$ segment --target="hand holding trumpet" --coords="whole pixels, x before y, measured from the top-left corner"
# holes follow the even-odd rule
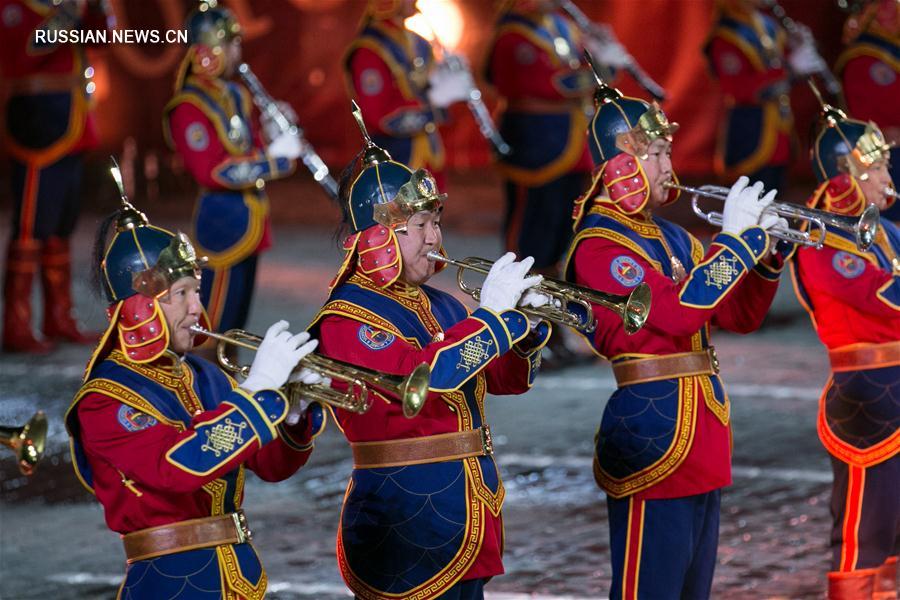
[[[288,330],[289,322],[281,320],[269,327],[256,353],[247,377],[240,387],[251,393],[255,393],[263,389],[281,389],[290,379],[308,384],[319,384],[324,382],[325,378],[307,368],[303,368],[292,375],[298,363],[306,356],[314,351],[318,344],[318,340],[310,340],[310,334],[304,331],[294,335]]]

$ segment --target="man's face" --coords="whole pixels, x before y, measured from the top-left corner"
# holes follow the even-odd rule
[[[869,176],[864,180],[859,180],[860,187],[864,195],[867,204],[874,205],[880,210],[884,210],[887,206],[889,202],[889,198],[885,193],[885,189],[891,186],[891,179],[887,160],[879,160],[872,164],[865,172]]]
[[[176,281],[158,300],[168,326],[170,337],[170,349],[178,354],[182,354],[192,349],[194,334],[190,329],[191,326],[198,324],[202,311],[202,305],[200,299],[200,280],[190,276],[186,276]]]
[[[671,142],[659,137],[651,143],[648,149],[646,159],[640,158],[639,159],[647,177],[650,194],[647,206],[651,210],[660,206],[666,201],[669,191],[663,184],[672,179]]]
[[[442,243],[442,236],[440,226],[441,215],[439,211],[422,211],[413,215],[407,222],[406,232],[398,232],[397,236],[399,243],[403,266],[401,277],[405,282],[411,285],[420,285],[424,283],[434,274],[435,264],[427,258],[428,252],[440,250]]]

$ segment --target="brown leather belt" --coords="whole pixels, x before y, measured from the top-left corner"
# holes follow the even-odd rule
[[[701,352],[689,352],[623,361],[613,365],[613,373],[619,387],[641,383],[690,376],[719,374],[719,365],[714,348],[711,347]]]
[[[415,438],[374,442],[359,442],[351,444],[354,461],[354,468],[377,468],[412,465],[455,460],[476,456],[489,455],[493,453],[492,440],[489,426],[485,425],[474,430],[441,434]]]
[[[836,372],[884,367],[900,363],[900,342],[890,342],[881,344],[868,344],[859,346],[843,348],[829,351],[829,355],[832,371]]]
[[[10,80],[9,85],[10,95],[30,95],[66,92],[85,84],[85,79],[79,75],[72,74],[62,75],[49,75],[45,74]]]
[[[186,520],[166,525],[139,530],[122,536],[126,557],[128,563],[179,552],[228,544],[239,544],[248,542],[252,536],[242,509],[226,515]]]

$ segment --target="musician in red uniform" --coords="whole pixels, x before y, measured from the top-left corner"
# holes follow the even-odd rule
[[[445,197],[427,170],[414,171],[391,159],[384,150],[369,144],[344,175],[341,189],[349,235],[345,241],[346,257],[336,277],[330,295],[310,329],[322,342],[322,354],[386,374],[408,376],[425,362],[431,373],[426,401],[417,415],[408,419],[396,393],[377,390],[371,409],[363,415],[335,409],[337,423],[350,443],[355,462],[343,506],[337,549],[339,566],[346,583],[358,598],[377,600],[401,598],[481,600],[486,579],[502,573],[503,532],[501,510],[505,491],[494,461],[484,394],[519,394],[529,389],[536,373],[542,347],[549,334],[549,325],[541,320],[530,327],[528,318],[515,307],[521,304],[542,305],[548,298],[526,290],[540,281],[540,276],[525,276],[533,261],[515,262],[512,253],[497,260],[483,284],[479,308],[470,313],[456,298],[425,284],[436,270],[428,252],[442,252],[441,213]]]
[[[709,334],[712,325],[743,334],[758,328],[776,292],[784,258],[771,255],[768,228],[786,223],[770,213],[760,217],[775,195],[743,177],[731,188],[724,206],[722,229],[705,252],[700,242],[682,228],[654,215],[654,210],[677,200],[677,192],[664,186],[675,179],[671,161],[672,133],[677,130],[657,105],[622,96],[618,91],[602,85],[597,94],[598,107],[587,135],[596,166],[592,188],[576,202],[575,235],[567,260],[567,277],[579,284],[607,293],[628,294],[643,282],[652,290],[652,306],[645,327],[631,336],[624,332],[621,319],[597,307],[598,322],[594,334],[584,334],[597,354],[611,361],[618,388],[607,402],[596,438],[594,473],[598,484],[606,493],[610,524],[612,575],[610,598],[709,598],[716,558],[721,488],[731,484],[730,408]]]
[[[167,140],[183,159],[186,167],[201,188],[194,214],[193,240],[202,254],[208,257],[201,288],[203,301],[215,329],[241,328],[246,322],[254,289],[258,255],[271,246],[265,182],[291,175],[301,150],[299,138],[292,133],[278,133],[268,122],[264,123],[267,143],[261,136],[250,95],[245,86],[231,80],[241,60],[240,28],[231,13],[211,0],[203,3],[189,15],[186,24],[191,44],[176,77],[175,94],[165,109],[163,125]]]
[[[68,2],[0,0],[0,74],[9,93],[5,122],[5,145],[11,161],[11,179],[14,204],[4,283],[3,350],[12,352],[43,353],[50,351],[56,341],[92,343],[97,337],[80,332],[72,315],[70,238],[80,210],[83,153],[96,145],[95,125],[90,112],[93,68],[87,63],[84,46],[79,43],[62,43],[60,33],[106,30],[108,23],[108,14],[103,1]],[[31,292],[34,276],[40,269],[44,311],[42,330],[43,339],[35,337],[32,328]]]
[[[283,320],[271,327],[258,348],[247,378],[239,385],[216,366],[189,353],[201,339],[189,327],[199,324],[208,327],[199,297],[200,264],[187,237],[150,225],[145,216],[124,200],[123,207],[99,228],[95,248],[96,266],[109,306],[110,323],[87,367],[85,379],[65,417],[77,476],[102,505],[108,527],[122,536],[127,563],[118,598],[198,600],[204,598],[263,599],[268,579],[252,545],[246,518],[241,508],[246,467],[266,481],[280,481],[290,476],[306,462],[326,417],[318,403],[289,417],[290,406],[279,389],[289,379],[312,384],[329,383],[305,368],[291,375],[298,361],[317,346],[305,332],[292,336]],[[115,220],[114,238],[106,245],[107,230]]]
[[[887,219],[881,219],[877,236],[868,251],[858,247],[854,235],[829,225],[822,250],[800,249],[792,265],[796,290],[829,354],[832,373],[820,400],[817,428],[820,439],[830,455],[834,475],[831,504],[832,522],[832,571],[828,576],[828,598],[838,599],[896,598],[897,557],[900,544],[900,326],[900,229]],[[888,170],[889,148],[876,124],[849,119],[841,112],[827,105],[813,146],[812,165],[820,184],[808,202],[810,206],[855,218],[871,205],[883,210],[893,202],[893,190]]]
[[[900,103],[900,3],[895,0],[876,0],[868,4],[861,14],[849,18],[845,26],[844,37],[846,48],[838,59],[835,70],[842,78],[845,98],[850,113],[856,118],[877,123],[884,133],[887,141],[894,144],[889,168],[895,188],[900,185],[900,149],[896,148],[900,141],[900,112],[896,108]],[[896,222],[900,219],[900,204],[896,204],[887,210],[884,216]]]
[[[716,0],[716,15],[713,28],[705,46],[705,52],[712,72],[719,83],[725,100],[726,113],[720,128],[719,140],[716,152],[715,167],[720,176],[729,181],[742,174],[748,174],[752,180],[762,181],[767,189],[780,189],[784,187],[787,168],[791,158],[791,141],[793,122],[789,94],[793,81],[825,70],[825,63],[816,50],[811,36],[790,40],[781,26],[770,16],[759,10],[762,0]]]
[[[446,109],[450,104],[468,99],[470,81],[465,73],[445,70],[436,61],[430,42],[405,26],[405,19],[417,13],[415,0],[369,0],[358,34],[345,53],[344,66],[351,96],[359,104],[375,143],[384,148],[398,161],[413,169],[426,168],[434,175],[439,186],[444,187],[445,152],[438,126],[446,120]]]
[[[517,0],[504,2],[489,53],[486,78],[507,102],[500,124],[500,133],[511,148],[510,155],[498,157],[497,168],[505,180],[506,208],[503,233],[507,250],[534,257],[536,271],[554,278],[571,237],[570,220],[573,200],[585,190],[591,165],[584,134],[588,122],[593,81],[590,71],[582,61],[584,47],[588,46],[597,62],[615,68],[614,58],[627,56],[618,44],[611,47],[585,37],[572,20],[558,9],[555,2],[544,0]],[[543,366],[556,368],[570,364],[575,358],[559,329],[551,340]]]

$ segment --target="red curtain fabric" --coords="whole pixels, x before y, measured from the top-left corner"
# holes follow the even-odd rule
[[[292,103],[308,138],[326,161],[338,171],[361,146],[352,117],[342,67],[343,52],[354,35],[366,3],[362,0],[227,0],[223,3],[235,12],[244,29],[244,57],[273,96]],[[713,0],[575,0],[592,19],[611,24],[619,38],[649,74],[667,89],[671,98],[663,105],[670,118],[682,124],[675,143],[675,165],[682,176],[710,174],[720,107],[719,93],[707,70],[702,48],[712,19]],[[135,139],[139,153],[150,151],[167,157],[161,130],[161,111],[171,94],[174,75],[185,48],[177,44],[101,46],[92,50],[97,77],[96,107],[103,150],[119,152],[128,137]],[[145,2],[112,0],[119,28],[179,29],[193,3],[182,0],[152,0]],[[498,3],[483,0],[451,0],[458,6],[464,25],[458,50],[468,56],[478,76],[490,42]],[[844,17],[834,2],[819,0],[782,0],[787,12],[811,27],[829,64],[839,52],[840,31]],[[453,126],[444,129],[450,166],[460,168],[482,167],[490,163],[488,148],[464,105],[452,109]],[[793,95],[800,136],[804,141],[817,105],[806,86],[797,86]],[[616,83],[625,94],[647,96],[625,75]],[[483,88],[489,107],[495,108],[495,98],[489,88]],[[804,170],[806,159],[795,161]]]

